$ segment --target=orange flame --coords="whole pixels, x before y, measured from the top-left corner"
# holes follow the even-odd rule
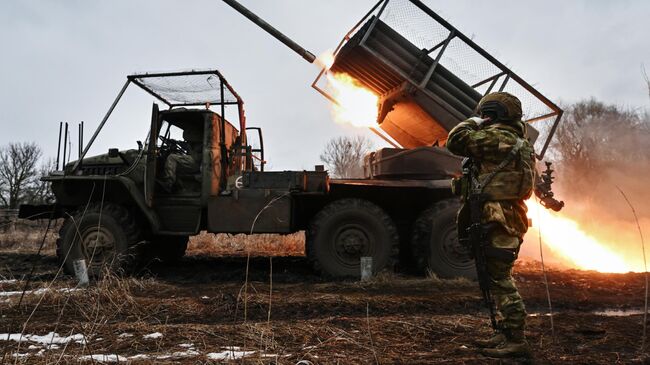
[[[334,74],[330,72],[327,75],[330,91],[337,103],[332,105],[332,114],[335,121],[340,124],[349,124],[358,127],[372,127],[377,125],[378,107],[378,96],[369,90],[359,85],[357,81],[347,74],[343,73],[338,73]]]
[[[345,73],[341,73],[327,72],[328,90],[336,102],[332,104],[332,114],[334,121],[340,124],[346,124],[358,127],[372,127],[377,126],[378,106],[379,97],[368,89],[363,86],[351,76]],[[320,66],[328,70],[334,64],[334,55],[330,52],[325,52],[318,57],[317,62]]]
[[[624,230],[620,225],[616,226],[620,232],[605,232],[605,230],[591,230],[587,233],[577,221],[558,213],[547,210],[537,202],[530,199],[527,203],[529,209],[528,216],[532,218],[533,224],[526,239],[529,246],[536,245],[541,229],[542,242],[551,252],[555,256],[568,265],[579,269],[615,273],[624,273],[632,271],[640,272],[644,270],[643,259],[642,261],[639,247],[639,254],[621,249],[620,241],[627,243],[635,237]],[[612,240],[613,236],[620,238]]]

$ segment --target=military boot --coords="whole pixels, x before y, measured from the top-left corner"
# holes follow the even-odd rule
[[[496,331],[492,336],[486,339],[482,339],[476,340],[474,341],[475,345],[481,348],[494,348],[506,341],[506,336],[500,331]]]
[[[530,356],[530,348],[525,338],[523,330],[504,330],[504,334],[506,338],[505,342],[503,342],[495,348],[487,348],[482,350],[483,354],[490,357],[501,358],[528,357]]]

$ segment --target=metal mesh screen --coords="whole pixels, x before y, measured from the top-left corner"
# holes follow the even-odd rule
[[[394,29],[404,37],[421,49],[430,49],[442,42],[450,35],[450,31],[435,19],[411,2],[407,0],[390,0],[379,18]],[[502,71],[499,67],[488,60],[462,40],[458,38],[453,38],[444,52],[440,60],[440,64],[447,68],[469,85],[474,85],[493,76],[497,75]],[[528,120],[552,113],[552,109],[546,105],[538,98],[515,81],[510,78],[503,91],[508,91],[520,98],[522,104],[524,119]],[[484,94],[491,82],[475,88]],[[492,91],[498,90],[501,86],[503,77],[495,85]],[[435,58],[438,52],[434,52],[430,55]]]
[[[531,86],[520,83],[517,76],[509,69],[484,52],[482,54],[473,42],[445,22],[434,13],[425,11],[426,7],[416,0],[386,0],[372,13],[359,23],[366,23],[373,16],[377,17],[409,42],[425,52],[439,64],[481,95],[485,95],[489,92],[502,90],[512,93],[522,101],[523,121],[531,121],[533,127],[540,132],[535,146],[539,152],[545,144],[553,123],[561,110]],[[410,82],[417,86],[424,80],[421,73],[415,78],[416,73],[411,72],[408,77]],[[410,65],[412,70],[423,65]],[[364,31],[360,26],[355,32]],[[353,33],[346,39],[353,39]],[[319,81],[318,77],[315,84]]]
[[[218,74],[214,73],[178,73],[180,74],[140,75],[133,76],[133,80],[152,93],[171,105],[202,105],[208,103],[212,104],[229,103],[236,103],[238,98],[224,85],[224,97],[222,101],[221,96],[221,80]]]

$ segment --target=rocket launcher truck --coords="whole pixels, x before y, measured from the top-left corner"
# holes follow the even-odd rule
[[[475,268],[467,248],[458,242],[455,219],[460,202],[452,193],[450,181],[461,173],[461,159],[444,149],[447,131],[473,114],[480,97],[496,89],[513,93],[522,100],[525,121],[530,125],[528,138],[535,143],[539,160],[544,156],[563,111],[524,80],[418,0],[381,0],[348,32],[335,50],[333,66],[320,72],[311,87],[336,103],[324,85],[326,72],[345,73],[379,96],[377,126],[370,129],[392,146],[369,153],[364,160],[364,178],[332,179],[321,165],[310,171],[266,171],[262,129],[247,126],[243,100],[222,74],[216,70],[131,75],[76,161],[68,162],[43,179],[50,182],[57,202],[49,205],[22,205],[18,216],[31,219],[64,219],[57,242],[57,256],[68,272],[73,272],[73,262],[84,258],[92,274],[105,269],[131,271],[153,256],[163,261],[177,260],[184,255],[189,237],[204,231],[215,233],[291,233],[305,230],[307,256],[319,273],[334,278],[359,277],[361,257],[371,257],[373,272],[398,267],[404,270],[422,272],[430,270],[442,277],[475,277]],[[112,148],[106,154],[90,157],[85,156],[129,85],[136,85],[168,107],[163,111],[154,102],[147,140],[137,148],[121,151]],[[234,0],[223,0],[311,63],[315,56]],[[198,166],[194,171],[178,171],[172,190],[160,185],[170,160],[193,152]]]

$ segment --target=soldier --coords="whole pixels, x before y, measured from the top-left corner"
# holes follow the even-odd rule
[[[490,339],[477,341],[485,355],[495,357],[511,357],[528,356],[530,350],[524,335],[526,313],[524,304],[511,274],[524,235],[528,229],[527,208],[523,201],[531,196],[535,179],[535,160],[533,147],[526,137],[526,125],[521,121],[522,110],[519,98],[504,92],[494,92],[485,96],[478,105],[478,111],[481,118],[475,117],[462,122],[449,132],[447,147],[452,153],[467,157],[470,165],[468,180],[462,185],[478,187],[483,197],[482,206],[478,214],[482,226],[486,228],[487,246],[485,259],[489,290],[502,319],[496,323],[495,333]],[[470,189],[466,189],[464,203],[458,214],[459,237],[466,238],[470,212],[467,202]]]
[[[163,175],[160,179],[161,186],[169,193],[173,192],[173,188],[177,181],[177,174],[194,174],[200,172],[200,164],[202,153],[202,145],[203,139],[200,130],[187,127],[183,132],[183,138],[189,147],[188,154],[180,153],[171,153],[165,161]]]

